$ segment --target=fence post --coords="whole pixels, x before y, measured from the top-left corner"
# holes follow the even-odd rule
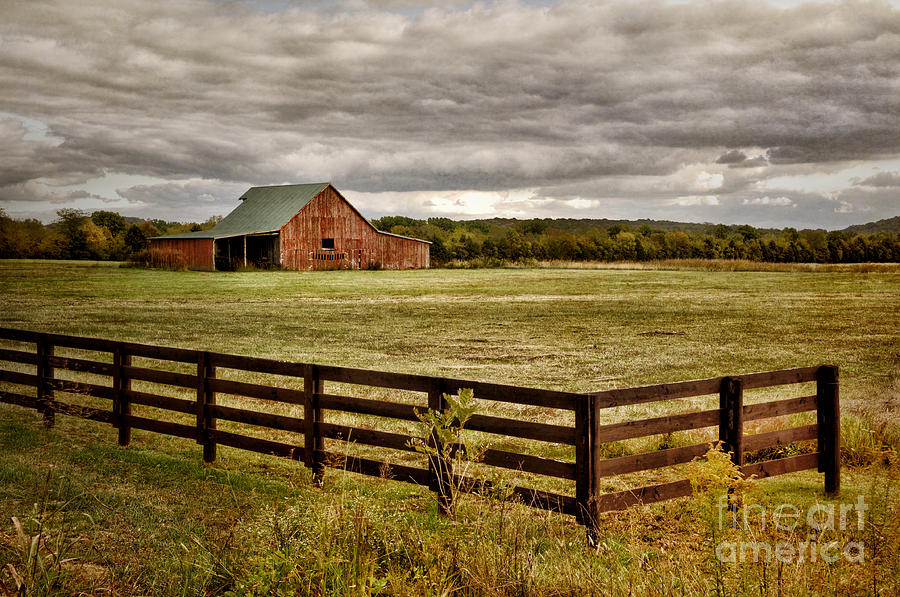
[[[43,416],[43,423],[48,430],[53,427],[55,423],[55,414],[53,406],[54,390],[49,386],[54,374],[54,368],[50,366],[48,361],[50,357],[54,355],[54,346],[48,342],[45,335],[41,334],[37,342],[37,355],[38,359],[37,368],[37,375],[39,378],[38,389],[38,399]]]
[[[598,440],[597,428],[600,424],[600,402],[595,396],[591,396],[588,405],[590,429],[589,434],[589,458],[587,474],[588,492],[588,505],[589,509],[587,521],[587,531],[589,541],[594,542],[597,537],[597,527],[599,519],[600,509],[599,498],[603,492],[601,485],[601,478],[596,472],[596,468],[602,460],[601,450],[603,445]]]
[[[304,377],[304,390],[305,394],[304,407],[304,443],[305,450],[304,465],[312,470],[314,485],[321,487],[324,481],[324,465],[318,453],[324,450],[324,441],[319,431],[318,423],[322,421],[322,414],[319,405],[319,396],[323,391],[323,383],[319,376],[318,366],[310,364],[306,366]]]
[[[838,368],[834,366],[821,366],[817,372],[817,411],[818,433],[819,471],[825,473],[825,492],[830,495],[838,495],[840,490],[840,420],[839,397],[839,375]]]
[[[131,355],[127,354],[123,343],[117,343],[113,353],[114,366],[113,375],[114,398],[113,403],[114,424],[118,429],[118,445],[124,447],[129,445],[131,437],[131,428],[127,421],[127,417],[131,415],[131,403],[126,394],[131,388],[131,382],[123,368],[131,365]]]
[[[721,413],[719,439],[722,443],[723,450],[732,454],[732,462],[738,466],[742,466],[744,462],[743,445],[743,384],[741,380],[725,376],[722,381],[720,391],[720,405]]]
[[[576,503],[576,521],[580,524],[587,526],[589,535],[593,532],[593,518],[590,513],[591,479],[592,469],[590,465],[592,448],[591,441],[592,434],[591,416],[593,397],[589,396],[582,396],[577,399],[575,411],[575,433]]]
[[[211,433],[216,429],[216,420],[212,408],[216,404],[215,392],[211,391],[209,382],[210,378],[215,378],[216,368],[210,364],[210,353],[203,351],[198,359],[197,370],[198,383],[197,390],[197,442],[203,446],[203,463],[213,463],[216,458],[216,442]]]
[[[449,514],[452,510],[453,499],[452,482],[452,460],[445,458],[443,453],[444,447],[435,430],[432,431],[429,441],[431,449],[435,450],[434,456],[429,458],[429,468],[431,472],[431,490],[437,494],[439,509],[442,514]],[[428,409],[435,413],[442,413],[448,406],[443,394],[446,388],[443,378],[432,378],[428,393]]]

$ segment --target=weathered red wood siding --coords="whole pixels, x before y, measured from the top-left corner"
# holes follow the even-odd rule
[[[328,186],[281,228],[281,264],[283,268],[303,270],[324,269],[364,269],[378,265],[385,269],[412,269],[429,267],[430,245],[425,242],[388,235],[375,230],[333,187]],[[322,238],[334,238],[334,250],[322,250]]]
[[[188,263],[188,267],[193,269],[214,270],[213,239],[161,239],[151,239],[151,250],[167,252],[179,252]]]

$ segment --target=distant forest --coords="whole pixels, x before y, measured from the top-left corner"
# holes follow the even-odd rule
[[[446,218],[413,219],[400,216],[389,216],[371,221],[380,230],[432,241],[431,260],[436,263],[477,261],[487,266],[498,262],[547,261],[640,261],[695,258],[716,259],[742,259],[767,262],[808,262],[829,263],[900,262],[900,217],[837,231],[817,229],[763,229],[745,225],[700,224],[645,220],[631,221],[596,219],[492,219],[457,221]]]
[[[836,231],[817,229],[766,229],[743,225],[701,224],[646,220],[631,221],[596,219],[487,219],[458,221],[440,217],[421,220],[400,216],[387,216],[370,221],[378,230],[432,241],[431,258],[434,265],[462,263],[487,266],[511,262],[558,260],[564,261],[642,261],[685,258],[740,259],[769,262],[808,262],[829,263],[900,262],[900,216]],[[0,208],[0,258],[25,258],[123,260],[148,249],[150,237],[213,228],[222,218],[214,217],[199,224],[127,218],[110,211],[96,211],[90,214],[76,209],[59,209],[56,221],[46,225],[35,219],[13,220]]]

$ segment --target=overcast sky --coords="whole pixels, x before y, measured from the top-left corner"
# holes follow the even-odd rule
[[[57,208],[106,209],[129,215],[187,221],[230,212],[242,192],[253,185],[330,181],[368,216],[643,218],[756,225],[835,228],[900,215],[900,2],[696,1],[599,2],[587,1],[418,2],[411,0],[288,1],[138,0],[0,0],[0,207],[13,216],[52,220]]]

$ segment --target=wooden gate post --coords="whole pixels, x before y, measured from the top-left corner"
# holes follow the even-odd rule
[[[215,377],[216,369],[210,363],[210,353],[203,351],[198,359],[197,370],[198,383],[197,390],[197,442],[203,446],[203,463],[212,463],[216,460],[217,445],[212,433],[216,428],[216,418],[213,411],[216,401],[215,393],[210,388],[210,379]]]
[[[444,447],[434,429],[429,439],[430,448],[435,451],[433,456],[429,456],[429,467],[431,474],[431,488],[437,495],[440,514],[449,514],[452,510],[454,497],[452,484],[453,480],[452,460],[444,457]],[[440,378],[432,378],[428,394],[428,409],[435,413],[441,413],[449,407],[443,393],[447,388],[444,380]]]
[[[720,404],[721,414],[719,436],[724,451],[731,453],[732,462],[738,466],[742,466],[744,462],[743,445],[743,384],[741,380],[725,376],[722,381],[720,391]]]
[[[322,422],[322,412],[319,406],[319,397],[323,391],[323,383],[319,376],[318,365],[306,365],[304,377],[304,390],[305,394],[304,405],[304,465],[312,470],[314,484],[319,487],[323,486],[324,478],[324,464],[321,459],[320,452],[324,451],[324,440],[320,433],[318,423]]]
[[[124,368],[131,365],[131,355],[127,354],[123,343],[117,343],[113,353],[113,381],[114,395],[113,404],[114,424],[118,429],[118,445],[124,447],[129,445],[131,437],[131,428],[127,421],[127,417],[131,416],[131,404],[127,394],[131,389],[131,381],[125,372]]]
[[[39,379],[37,391],[38,395],[38,399],[43,417],[43,423],[48,430],[53,427],[55,423],[55,414],[52,402],[54,397],[54,393],[50,383],[54,374],[54,368],[49,365],[49,358],[54,355],[54,346],[50,344],[45,335],[41,334],[37,342],[37,375]]]
[[[593,524],[594,518],[591,514],[590,507],[592,484],[591,454],[592,450],[592,414],[594,398],[590,396],[582,396],[577,399],[575,411],[575,434],[576,504],[576,519],[578,523],[587,526],[589,535],[593,533]]]
[[[840,419],[839,396],[839,374],[837,366],[821,366],[817,372],[817,406],[819,471],[825,473],[825,492],[830,495],[838,495],[840,491]]]

